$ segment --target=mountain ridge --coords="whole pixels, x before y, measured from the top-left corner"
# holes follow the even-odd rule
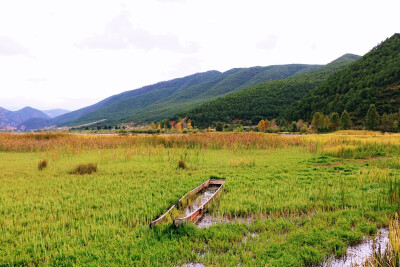
[[[109,97],[93,105],[58,117],[51,120],[51,124],[74,126],[104,119],[108,120],[104,124],[115,124],[132,121],[137,122],[149,122],[155,120],[164,119],[188,108],[217,98],[235,91],[243,89],[250,84],[256,84],[260,81],[280,79],[292,76],[301,71],[311,71],[319,68],[321,65],[293,64],[286,65],[276,65],[264,67],[238,68],[232,69],[222,73],[217,71],[211,71],[198,73],[183,77],[150,85]]]
[[[0,126],[7,127],[16,127],[25,121],[26,121],[33,118],[39,118],[47,120],[51,118],[50,117],[41,111],[37,109],[35,109],[29,106],[28,106],[16,111],[11,111],[0,107]]]
[[[216,122],[231,122],[235,120],[249,121],[250,124],[257,124],[259,120],[267,118],[270,119],[278,117],[291,103],[303,97],[304,95],[327,79],[330,75],[355,61],[359,56],[351,54],[346,54],[338,58],[314,71],[279,80],[270,81],[256,85],[204,104],[171,117],[171,120],[176,120],[183,117],[187,117],[191,119],[196,126],[204,127]]]

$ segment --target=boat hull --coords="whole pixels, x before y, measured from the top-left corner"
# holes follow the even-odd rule
[[[201,217],[204,213],[206,209],[218,195],[221,191],[224,183],[225,183],[225,179],[209,179],[197,187],[186,194],[178,201],[164,214],[155,220],[150,223],[150,227],[152,227],[163,222],[167,222],[172,219],[174,226],[178,226],[184,222],[197,222]],[[179,218],[175,218],[173,219],[171,217],[173,211],[178,208],[183,199],[189,195],[194,195],[198,193],[202,190],[210,186],[211,185],[220,186],[216,191],[205,203],[200,206],[195,210],[186,216]]]

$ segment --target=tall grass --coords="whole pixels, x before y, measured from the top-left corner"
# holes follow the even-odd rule
[[[400,170],[397,152],[398,136],[372,135],[334,135],[282,136],[258,133],[216,134],[202,134],[159,136],[108,136],[57,134],[0,134],[0,265],[98,265],[175,266],[190,262],[202,262],[207,265],[228,265],[295,266],[314,265],[330,255],[343,255],[347,246],[361,241],[364,235],[373,234],[377,227],[386,226],[398,208]],[[164,212],[187,192],[211,177],[226,177],[223,191],[210,208],[211,215],[229,218],[237,223],[216,225],[206,229],[198,229],[189,224],[174,230],[168,223],[149,230],[148,224]],[[90,177],[69,175],[70,171],[82,162],[96,162],[101,171]],[[374,154],[373,145],[385,152],[385,158],[379,156],[372,160],[358,160],[359,155],[368,158]],[[49,163],[45,171],[38,171],[36,163],[45,158]],[[176,165],[183,160],[188,167],[183,171]],[[340,146],[346,147],[350,152],[333,149]],[[243,240],[251,232],[257,232],[256,236]],[[370,149],[358,148],[370,144]],[[208,252],[200,258],[199,253]]]
[[[383,253],[381,253],[381,249],[375,251],[374,255],[367,259],[365,266],[384,267],[396,267],[400,266],[400,228],[398,214],[396,213],[394,218],[391,219],[389,225],[389,242],[385,249]]]
[[[64,149],[74,151],[81,151],[93,149],[102,149],[124,147],[131,147],[140,145],[149,146],[162,146],[166,148],[186,148],[190,149],[195,148],[220,149],[262,149],[286,147],[299,145],[300,141],[298,137],[286,137],[275,135],[271,135],[256,133],[242,133],[226,134],[222,133],[206,134],[176,135],[165,136],[161,135],[145,136],[136,135],[134,136],[110,136],[88,135],[61,134],[55,133],[20,134],[0,133],[0,151],[30,152],[37,151],[43,151],[55,149]]]

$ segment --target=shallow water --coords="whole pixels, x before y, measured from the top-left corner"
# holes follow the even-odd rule
[[[322,266],[338,267],[355,266],[362,266],[366,259],[373,255],[374,252],[384,253],[386,248],[389,243],[389,236],[388,238],[389,233],[388,229],[383,228],[379,229],[377,235],[373,238],[365,238],[361,244],[354,246],[348,247],[347,250],[346,255],[338,259],[334,258],[327,261]]]
[[[205,267],[205,265],[201,263],[189,263],[182,265],[182,267]]]
[[[203,190],[202,190],[197,194],[196,195],[194,200],[192,201],[191,205],[179,209],[179,217],[185,217],[189,215],[205,204],[215,193],[220,187],[219,185],[211,185],[209,186]]]
[[[200,218],[196,225],[199,228],[205,228],[214,225],[218,224],[235,223],[251,223],[254,219],[255,218],[249,217],[239,217],[235,218],[221,217],[216,217],[209,214],[205,214],[202,218]]]

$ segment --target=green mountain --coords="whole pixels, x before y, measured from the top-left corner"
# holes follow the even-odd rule
[[[229,122],[236,120],[240,120],[249,121],[249,123],[256,124],[259,120],[267,118],[270,119],[278,117],[289,105],[305,96],[309,92],[325,81],[329,76],[344,68],[359,58],[359,56],[347,54],[312,72],[299,75],[293,75],[293,77],[262,83],[228,95],[176,115],[171,119],[176,119],[180,117],[188,117],[193,121],[196,126],[203,127],[218,121]]]
[[[75,125],[83,123],[88,123],[112,117],[119,117],[128,115],[130,109],[136,107],[125,106],[125,101],[131,99],[136,99],[143,100],[145,103],[139,103],[139,106],[154,101],[157,97],[167,94],[171,91],[174,91],[183,87],[192,85],[197,83],[206,82],[213,79],[221,73],[214,71],[211,71],[192,75],[186,77],[164,82],[160,82],[155,84],[143,87],[139,89],[128,91],[109,97],[93,105],[65,114],[57,117],[51,120],[50,124],[55,125],[68,125],[72,124]],[[114,107],[116,113],[109,114],[108,107]],[[118,104],[120,102],[123,104]]]
[[[227,71],[223,73],[216,71],[209,71],[204,73],[200,73],[168,81],[162,82],[135,90],[125,92],[108,98],[94,105],[54,118],[50,124],[65,125],[78,125],[107,119],[102,124],[114,124],[122,122],[142,122],[157,121],[166,118],[184,110],[231,93],[262,82],[285,78],[298,75],[302,73],[313,71],[322,66],[316,65],[292,64],[288,65],[261,67],[243,68],[238,68]]]
[[[374,48],[359,60],[333,75],[318,87],[311,91],[302,99],[291,106],[285,113],[285,117],[291,120],[296,120],[300,118],[309,120],[315,112],[322,112],[326,114],[333,112],[338,112],[339,114],[345,110],[349,112],[353,120],[357,122],[363,121],[367,113],[370,104],[374,104],[381,115],[385,112],[390,113],[398,112],[400,107],[400,34],[395,34]]]

